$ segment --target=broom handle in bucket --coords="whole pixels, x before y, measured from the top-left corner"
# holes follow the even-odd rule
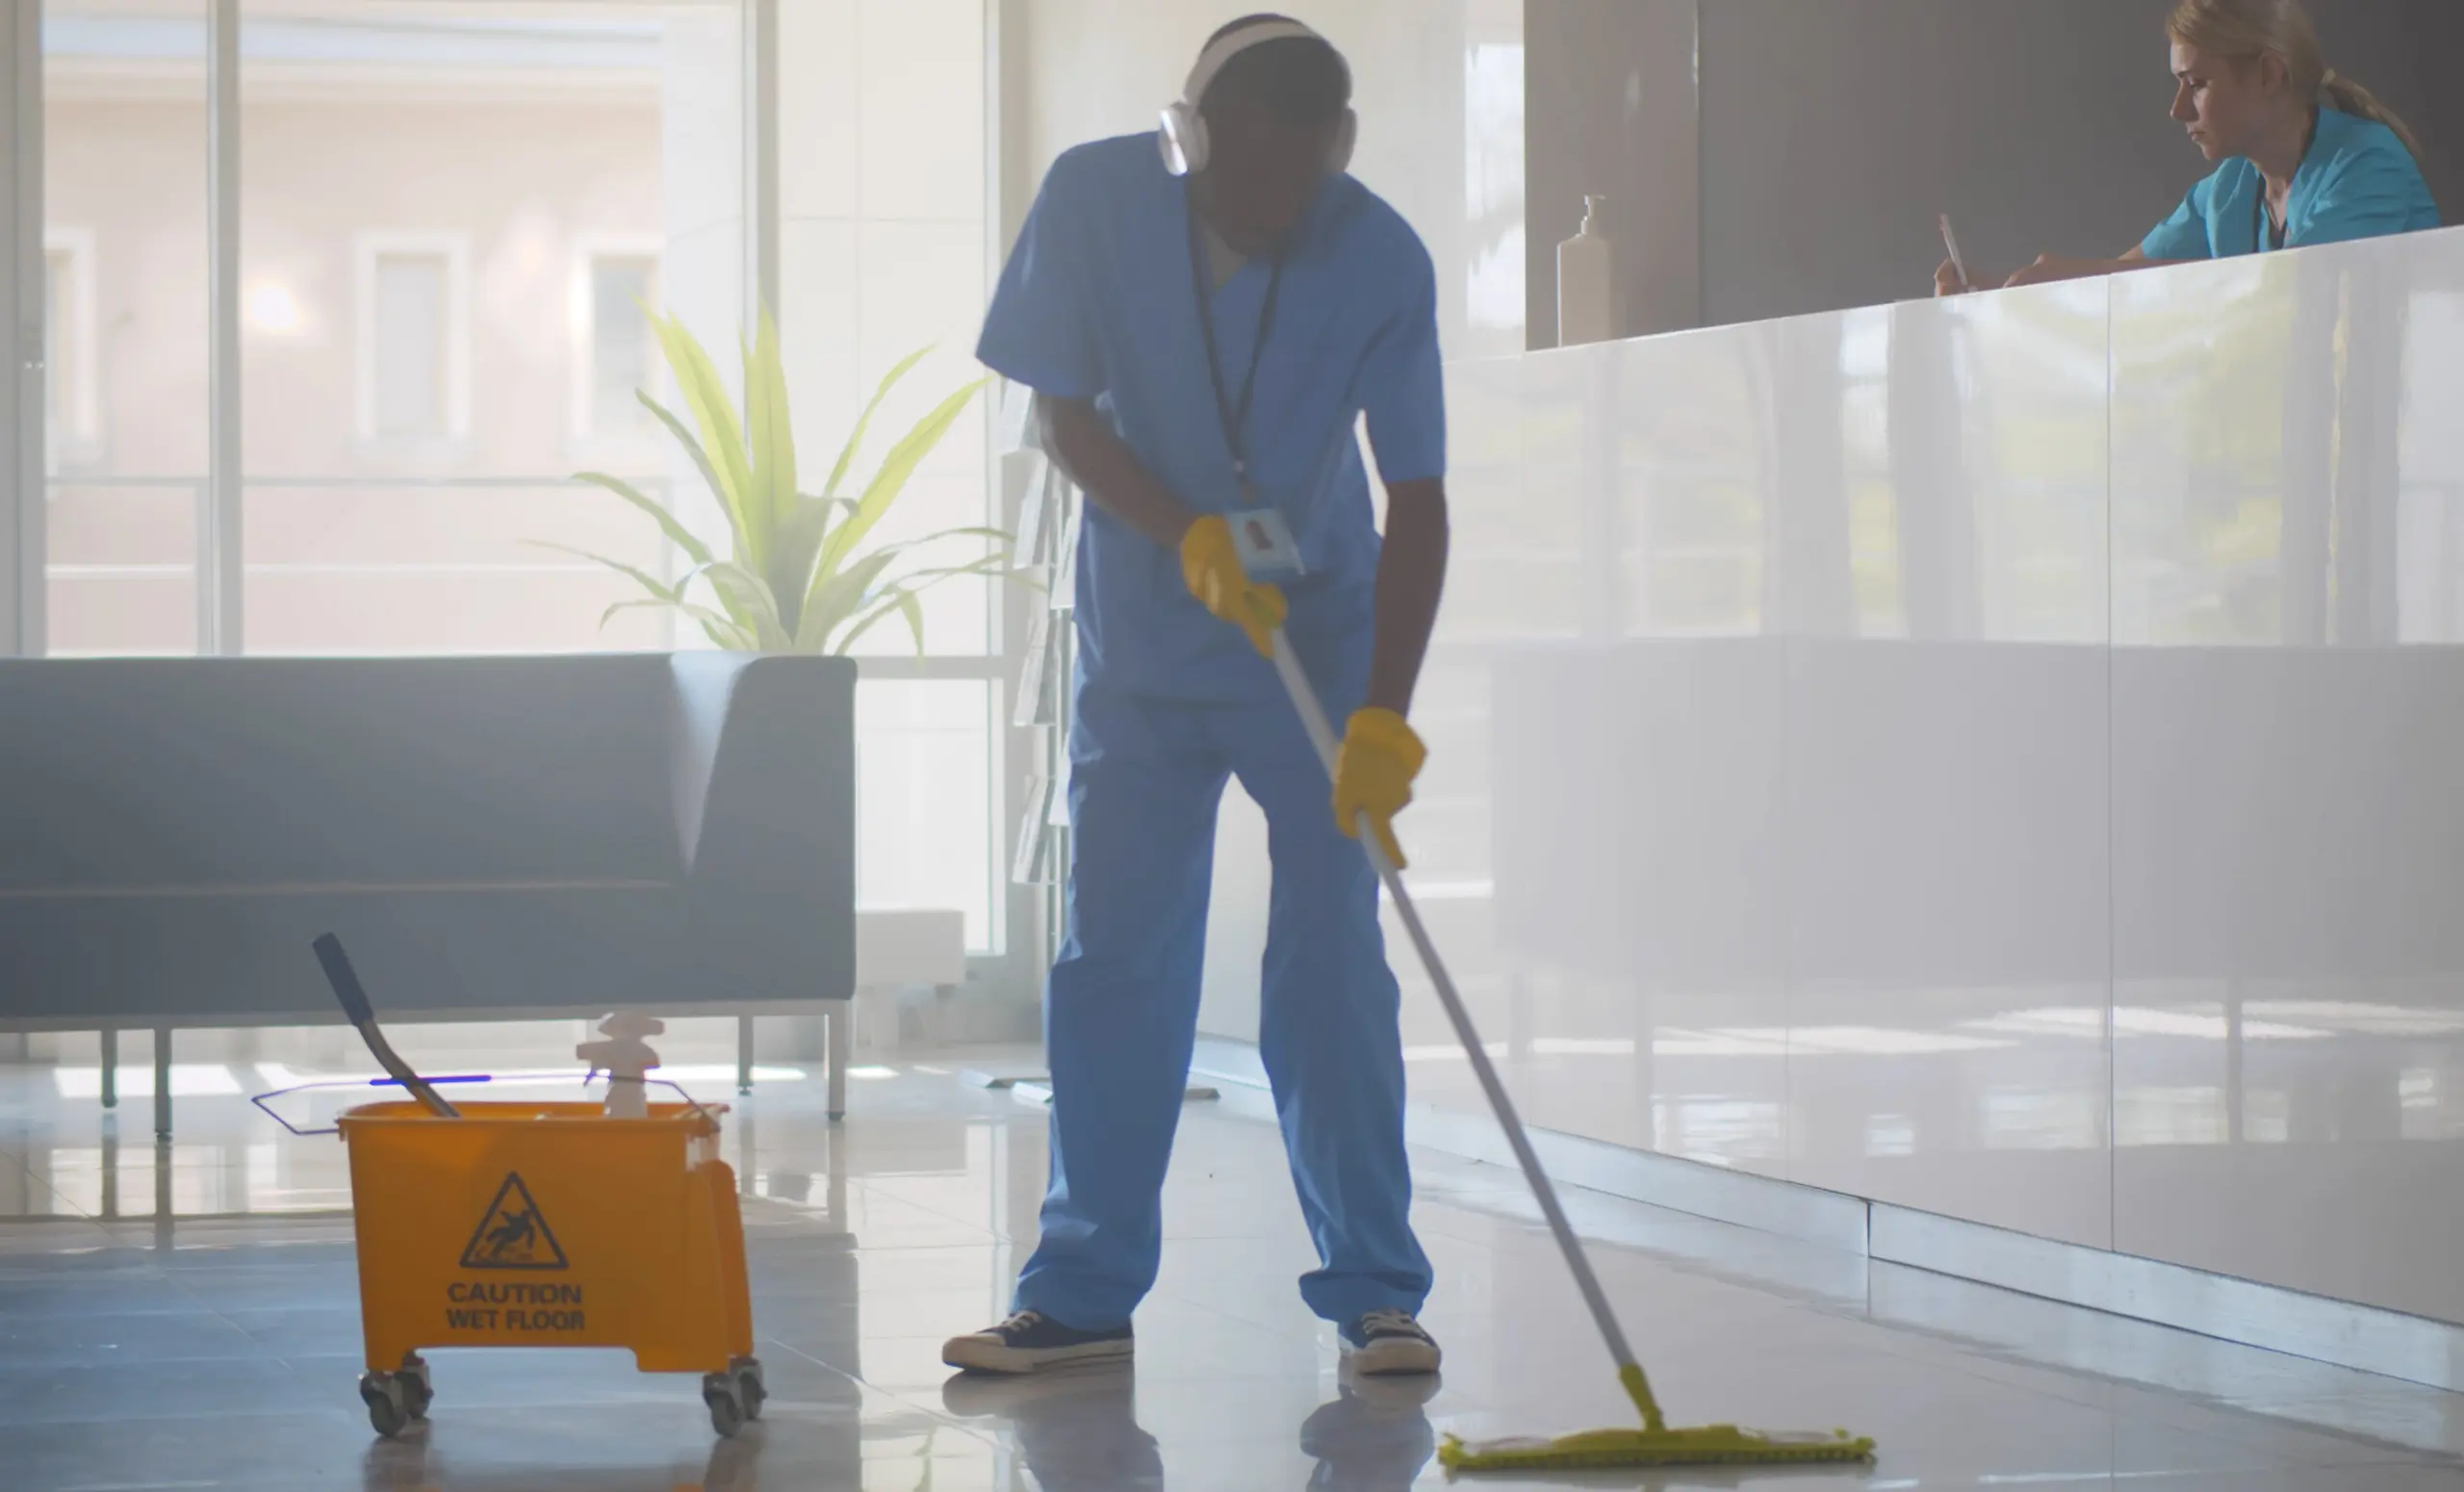
[[[332,932],[321,935],[312,945],[339,1004],[383,1068],[430,1113],[441,1119],[459,1119],[458,1112],[395,1052],[377,1025],[372,1007],[339,939]]]
[[[1355,826],[1358,837],[1410,938],[1608,1350],[1620,1369],[1621,1377],[1653,1429],[1660,1428],[1661,1418],[1631,1350],[1582,1247],[1564,1213],[1555,1191],[1495,1068],[1466,1007],[1394,865],[1388,861],[1365,813]],[[1271,635],[1273,664],[1330,779],[1336,770],[1338,737],[1285,631],[1278,627]]]

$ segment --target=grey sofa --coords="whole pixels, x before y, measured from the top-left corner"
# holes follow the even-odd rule
[[[545,657],[0,660],[0,1029],[156,1029],[157,1129],[167,1133],[167,1034],[176,1027],[324,1022],[340,1017],[309,944],[322,931],[342,937],[387,1019],[517,1017],[633,1007],[674,1015],[827,1006],[833,1114],[843,1112],[845,1003],[854,990],[854,663],[844,659],[694,654]]]

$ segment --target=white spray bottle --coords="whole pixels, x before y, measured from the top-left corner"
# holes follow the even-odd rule
[[[645,1072],[659,1066],[658,1054],[642,1039],[664,1033],[663,1021],[637,1012],[618,1012],[603,1019],[598,1029],[605,1039],[578,1045],[577,1057],[590,1064],[592,1069],[608,1073],[609,1087],[603,1113],[610,1119],[648,1118]]]

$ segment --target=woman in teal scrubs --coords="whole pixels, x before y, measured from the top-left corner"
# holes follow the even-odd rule
[[[2014,286],[2095,276],[2163,265],[2390,235],[2440,227],[2440,215],[2417,164],[2418,144],[2406,127],[2368,90],[2325,65],[2314,26],[2300,0],[2181,0],[2168,22],[2176,92],[2171,114],[2218,169],[2194,187],[2173,214],[2118,260],[2042,257],[2006,282]],[[1937,273],[1938,295],[1963,291],[1959,270],[1947,262]]]

